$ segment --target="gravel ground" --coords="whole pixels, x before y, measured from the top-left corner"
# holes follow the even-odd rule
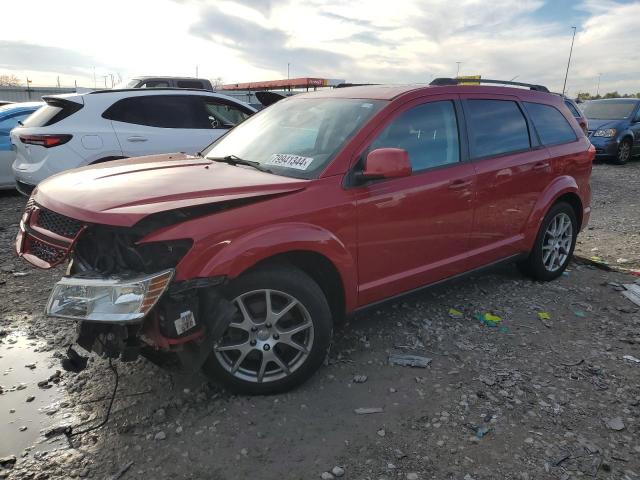
[[[61,445],[58,437],[14,453],[18,461],[5,463],[0,478],[19,479],[105,478],[284,479],[333,478],[362,479],[640,479],[640,364],[622,356],[640,357],[640,314],[637,307],[621,295],[619,284],[634,282],[638,277],[575,263],[559,281],[543,284],[523,279],[511,265],[454,281],[362,314],[337,330],[328,365],[302,387],[286,395],[262,397],[233,396],[199,375],[161,369],[144,360],[118,366],[120,384],[111,419],[106,426]],[[623,167],[595,165],[592,227],[580,237],[580,254],[599,258],[628,267],[640,266],[639,215],[632,196],[640,181],[640,161]],[[8,333],[0,349],[16,331],[26,334],[46,363],[55,360],[73,338],[73,325],[44,319],[41,313],[51,285],[62,272],[36,272],[14,258],[9,247],[0,251],[0,329]],[[63,372],[58,385],[60,400],[53,417],[61,424],[90,426],[102,420],[114,383],[105,360],[91,357],[88,368],[79,374]],[[24,202],[19,196],[0,196],[0,242],[10,246]],[[427,368],[389,366],[388,356],[393,353],[412,353],[433,359]],[[0,424],[5,438],[25,434],[7,412],[1,411]],[[475,314],[494,313],[504,320],[495,328],[478,322]],[[0,402],[21,394],[10,385],[5,385]],[[550,320],[539,320],[539,312],[547,312]],[[357,414],[364,407],[378,413]],[[2,365],[2,371],[23,366]],[[450,316],[450,307],[463,314]]]

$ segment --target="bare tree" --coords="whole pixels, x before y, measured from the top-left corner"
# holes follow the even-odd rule
[[[0,75],[0,86],[5,87],[16,87],[20,86],[20,80],[14,75]]]
[[[222,77],[218,77],[216,78],[211,80],[212,85],[214,90],[218,90],[222,87],[223,83],[224,85]]]

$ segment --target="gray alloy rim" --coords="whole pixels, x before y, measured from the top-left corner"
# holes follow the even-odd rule
[[[550,222],[544,236],[542,250],[542,259],[545,269],[550,272],[554,272],[563,267],[568,258],[572,243],[573,237],[573,226],[570,217],[565,213],[558,213]]]
[[[629,143],[625,141],[620,145],[619,158],[622,162],[626,162],[629,158],[630,154],[630,148]]]
[[[266,383],[283,379],[295,372],[307,359],[313,346],[314,330],[311,315],[301,302],[291,295],[277,290],[261,289],[248,292],[238,296],[231,302],[237,307],[237,312],[228,329],[214,348],[214,353],[219,363],[225,370],[236,378],[247,382],[258,383]]]

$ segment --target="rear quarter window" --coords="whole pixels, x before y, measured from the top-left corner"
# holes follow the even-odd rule
[[[199,81],[185,80],[178,80],[177,83],[178,88],[204,89],[205,88],[203,83]]]
[[[565,101],[565,104],[569,110],[575,118],[579,118],[582,116],[574,106],[571,102]]]
[[[469,99],[466,104],[467,121],[469,125],[469,139],[471,154],[473,158],[493,156],[530,149],[530,137],[527,122],[519,106],[515,101],[501,100]]]
[[[83,108],[83,104],[67,100],[57,99],[53,99],[51,100],[46,100],[47,104],[37,110],[23,122],[23,127],[41,127],[53,125],[70,116]]]
[[[554,145],[576,141],[577,137],[573,129],[565,117],[559,110],[552,106],[543,104],[525,102],[524,104],[543,145]]]

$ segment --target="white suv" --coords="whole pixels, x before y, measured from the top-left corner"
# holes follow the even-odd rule
[[[254,108],[231,97],[202,90],[170,89],[107,90],[43,97],[46,105],[29,117],[22,126],[11,130],[11,140],[17,153],[13,168],[18,191],[28,195],[39,182],[52,175],[73,168],[116,159],[162,153],[181,152],[192,154],[200,151],[231,128],[257,112]]]

